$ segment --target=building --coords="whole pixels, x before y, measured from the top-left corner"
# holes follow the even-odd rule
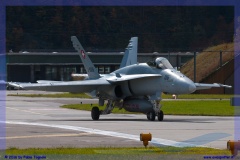
[[[85,69],[77,52],[22,52],[18,53],[6,53],[7,73],[7,81],[18,82],[35,82],[38,80],[48,80],[67,81],[71,80],[71,73],[86,73]],[[98,70],[100,74],[105,74],[110,73],[115,70],[119,68],[124,52],[100,52],[96,53],[88,53],[90,58]],[[170,62],[173,66],[178,68],[189,60],[193,57],[193,53],[188,52],[186,53],[138,53],[138,62],[141,63],[149,61],[154,59],[157,57],[164,57],[168,58]]]

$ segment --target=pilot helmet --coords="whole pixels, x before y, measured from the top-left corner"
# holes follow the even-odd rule
[[[163,57],[162,59],[162,57],[159,57],[155,59],[155,63],[157,68],[163,68],[164,66],[162,62]]]

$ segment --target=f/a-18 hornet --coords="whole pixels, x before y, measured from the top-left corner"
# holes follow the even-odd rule
[[[140,112],[146,115],[148,120],[154,121],[156,117],[161,122],[164,118],[164,114],[160,107],[162,107],[160,103],[162,93],[181,95],[179,94],[189,94],[201,89],[209,89],[213,87],[224,87],[231,88],[231,86],[220,84],[211,84],[195,83],[187,77],[178,71],[174,69],[167,59],[163,57],[158,57],[153,61],[145,63],[137,63],[135,55],[137,55],[137,37],[132,38],[125,52],[125,55],[122,61],[120,68],[109,74],[100,75],[87,54],[78,40],[76,36],[72,36],[71,39],[74,48],[77,50],[88,75],[84,80],[78,81],[70,81],[66,82],[58,81],[40,81],[36,83],[23,84],[9,83],[9,85],[23,89],[30,90],[38,90],[62,92],[81,93],[89,93],[94,97],[98,97],[99,101],[98,105],[102,107],[107,100],[107,104],[105,109],[100,111],[98,107],[94,106],[91,111],[91,116],[93,120],[99,120],[100,115],[110,114],[114,107],[123,108],[128,111],[133,112]]]

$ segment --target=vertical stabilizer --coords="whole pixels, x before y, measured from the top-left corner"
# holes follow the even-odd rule
[[[99,76],[97,69],[94,66],[92,62],[83,48],[76,36],[71,36],[71,40],[73,44],[73,47],[77,50],[79,55],[86,70],[88,75],[89,79],[95,79],[100,78],[100,74]]]
[[[129,65],[136,64],[137,62],[138,42],[138,37],[132,37],[130,40],[128,45],[126,49],[125,50],[124,56],[121,63],[120,68],[125,67]]]

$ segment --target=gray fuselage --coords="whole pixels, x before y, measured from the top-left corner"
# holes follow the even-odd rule
[[[157,74],[162,76],[160,77],[156,77],[145,79],[139,79],[131,80],[130,84],[132,88],[136,88],[135,89],[134,93],[137,95],[153,95],[157,93],[155,92],[162,92],[172,94],[188,94],[194,92],[196,89],[195,85],[192,80],[191,80],[187,77],[181,73],[172,68],[173,69],[162,69],[154,67],[152,67],[145,63],[141,63],[139,64],[131,65],[124,68],[119,69],[113,72],[112,74],[114,74],[118,73],[122,75],[146,74]]]

